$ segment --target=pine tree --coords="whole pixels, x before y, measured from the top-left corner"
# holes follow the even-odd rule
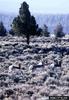
[[[31,16],[31,14],[29,10],[29,5],[25,2],[24,1],[21,5],[20,9],[19,10],[19,15],[18,16],[14,18],[12,25],[12,27],[13,31],[17,34],[15,35],[25,35],[27,39],[27,44],[29,44],[29,40],[31,35],[37,35],[38,34],[37,30],[38,26],[37,28],[38,24],[37,26],[35,18],[34,16]]]
[[[6,30],[3,24],[3,22],[0,22],[0,36],[6,36]]]

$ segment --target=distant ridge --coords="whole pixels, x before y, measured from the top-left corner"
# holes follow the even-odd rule
[[[57,24],[60,23],[63,25],[64,31],[65,33],[69,33],[69,14],[56,14],[58,15],[54,14],[32,14],[35,16],[36,20],[40,27],[42,27],[45,23],[48,27],[50,32],[53,32],[54,29]],[[0,13],[0,21],[4,21],[3,22],[7,30],[9,31],[11,27],[10,26],[15,16],[16,16],[18,15],[13,13],[3,14],[5,13]]]
[[[54,32],[53,31],[57,24],[61,23],[64,29],[63,31],[66,33],[69,33],[69,14],[39,14],[35,15],[35,17],[37,21],[37,22],[40,26],[44,26],[42,25],[45,24],[48,26],[50,32]]]
[[[8,31],[12,28],[10,26],[13,20],[16,15],[16,14],[11,13],[13,14],[8,13],[10,14],[6,14],[0,13],[0,21],[2,21],[3,22],[5,27],[6,27],[7,31]]]

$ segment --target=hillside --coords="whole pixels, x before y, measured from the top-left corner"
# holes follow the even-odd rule
[[[44,25],[45,24],[49,27],[49,31],[52,32],[53,32],[54,28],[59,22],[63,25],[64,29],[65,34],[66,33],[69,33],[69,15],[56,15],[50,14],[52,15],[38,14],[34,14],[35,17],[37,22],[38,23],[40,27]],[[15,14],[0,14],[0,21],[3,21],[6,28],[8,31],[10,28],[10,26],[14,17],[17,15]]]
[[[59,14],[61,15],[57,14],[53,15],[53,14],[46,15],[38,14],[39,15],[35,15],[37,23],[41,26],[43,26],[45,23],[48,27],[50,32],[54,32],[53,31],[57,24],[61,23],[63,27],[64,30],[62,30],[66,33],[69,33],[69,15],[67,15]]]
[[[69,39],[65,39],[65,38],[57,40],[57,42],[54,38],[38,37],[32,37],[31,39],[30,46],[27,46],[26,43],[26,39],[21,37],[0,37],[0,100],[49,100],[48,97],[49,96],[69,96]],[[14,67],[11,67],[12,66]]]

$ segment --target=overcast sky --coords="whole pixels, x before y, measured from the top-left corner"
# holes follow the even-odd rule
[[[56,13],[62,14],[60,13],[64,14],[69,13],[69,0],[0,0],[0,11],[1,13],[4,12],[6,13],[7,11],[7,13],[10,12],[18,13],[18,11],[22,2],[25,1],[27,1],[28,5],[29,3],[29,8],[31,12],[40,13],[53,13],[58,14]]]

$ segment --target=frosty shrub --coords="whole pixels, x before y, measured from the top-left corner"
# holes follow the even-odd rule
[[[48,27],[44,24],[43,28],[42,29],[42,35],[48,37],[50,36],[50,33],[48,31]]]
[[[65,36],[65,35],[63,31],[63,26],[59,23],[56,27],[54,31],[55,37],[61,37]]]

